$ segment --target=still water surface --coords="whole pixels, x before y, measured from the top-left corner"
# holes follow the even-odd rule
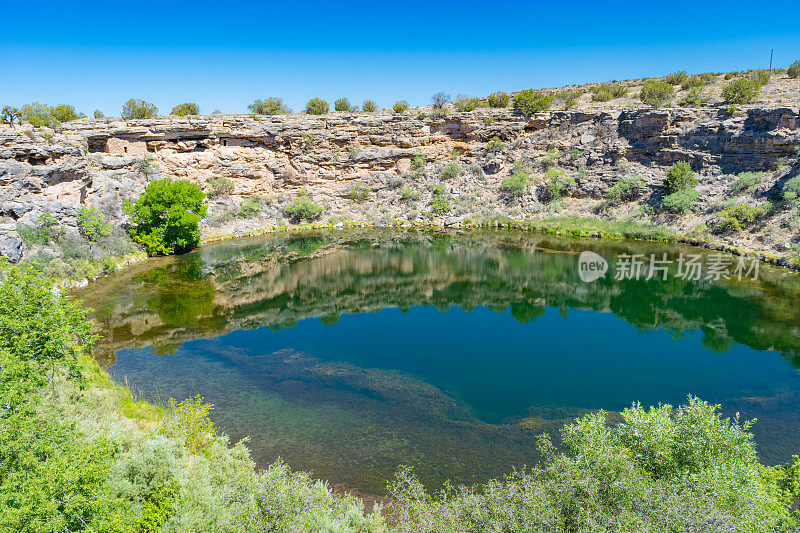
[[[654,253],[676,261],[681,253],[702,253],[688,247],[566,239],[508,232],[425,234],[390,231],[365,231],[266,237],[218,243],[180,257],[154,259],[98,281],[78,293],[94,311],[101,338],[95,353],[113,376],[149,399],[184,398],[199,394],[216,406],[211,418],[235,440],[249,436],[253,456],[261,466],[281,457],[294,469],[310,470],[317,476],[362,492],[381,493],[398,464],[410,464],[429,486],[436,487],[446,480],[469,483],[483,481],[536,461],[535,438],[591,410],[606,409],[611,419],[633,402],[680,404],[689,393],[721,405],[725,414],[759,419],[753,430],[763,462],[782,463],[800,450],[800,283],[796,274],[761,266],[758,280],[689,280],[677,278],[674,267],[666,280],[614,280],[614,264],[619,254]],[[597,282],[583,283],[578,276],[578,254],[589,249],[609,260],[611,271]]]

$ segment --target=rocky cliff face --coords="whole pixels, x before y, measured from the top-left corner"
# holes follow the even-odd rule
[[[233,180],[234,193],[213,198],[204,231],[208,235],[284,223],[284,208],[290,197],[307,192],[325,206],[325,220],[425,220],[433,184],[443,183],[454,209],[434,219],[450,225],[464,219],[542,217],[553,213],[612,217],[648,217],[684,230],[712,223],[719,203],[731,196],[730,185],[739,171],[765,171],[763,182],[742,201],[757,203],[778,197],[782,183],[798,171],[799,107],[749,107],[733,118],[721,107],[619,110],[544,111],[528,118],[506,109],[484,109],[432,118],[412,109],[402,116],[388,111],[369,113],[331,113],[322,117],[297,114],[271,116],[217,115],[193,117],[163,117],[146,120],[80,120],[64,124],[58,132],[1,126],[0,136],[0,253],[18,261],[26,251],[17,233],[18,224],[35,224],[41,212],[55,215],[69,235],[77,234],[75,215],[80,204],[96,205],[114,221],[123,222],[122,201],[135,198],[152,179],[165,176],[193,181],[210,191],[208,180],[219,175]],[[639,207],[657,203],[666,166],[683,159],[700,175],[701,204],[693,215],[679,217]],[[758,229],[772,228],[767,238],[759,231],[722,239],[757,248],[780,248],[798,238],[788,221],[792,214],[788,209],[765,221]],[[600,205],[605,191],[621,177],[637,175],[648,185],[633,202],[618,206]],[[500,187],[516,163],[543,177],[533,180],[529,193],[511,198]],[[549,166],[559,166],[574,180],[557,203],[550,198],[544,173]],[[243,220],[236,208],[248,197],[258,198],[260,213]],[[367,194],[351,199],[355,184]]]

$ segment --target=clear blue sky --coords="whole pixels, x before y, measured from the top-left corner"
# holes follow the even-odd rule
[[[123,101],[133,97],[153,101],[164,115],[184,100],[198,103],[202,111],[246,112],[246,106],[256,98],[279,96],[298,111],[311,96],[331,100],[344,95],[354,102],[373,97],[380,107],[389,107],[400,98],[413,105],[426,105],[435,91],[482,96],[497,90],[514,90],[665,74],[680,69],[698,72],[768,67],[770,49],[775,48],[775,65],[784,67],[800,57],[800,0],[751,2],[705,0],[661,2],[647,1],[514,3],[494,2],[285,2],[270,4],[233,0],[203,1],[129,2],[41,1],[36,3],[8,0],[0,8],[0,105],[37,101],[53,105],[66,102],[89,114],[97,107],[110,116],[119,116]]]

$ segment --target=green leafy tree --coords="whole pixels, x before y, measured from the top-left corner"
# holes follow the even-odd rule
[[[666,186],[668,193],[672,193],[689,188],[693,187],[698,184],[694,173],[691,169],[691,165],[685,161],[678,161],[672,165],[665,175],[664,185]]]
[[[145,100],[129,99],[123,106],[121,117],[125,119],[142,119],[151,118],[157,115],[158,109],[154,104],[144,101]]]
[[[646,80],[642,86],[639,96],[642,102],[653,107],[657,107],[665,105],[669,103],[674,99],[675,93],[672,84],[663,81],[655,80]]]
[[[60,122],[52,115],[52,111],[49,106],[36,102],[22,106],[21,111],[21,116],[33,126],[56,127]]]
[[[200,114],[198,105],[195,103],[183,103],[174,107],[169,115],[181,116],[198,115]]]
[[[305,114],[321,115],[325,114],[329,112],[329,104],[324,100],[320,98],[313,98],[307,102],[305,109]]]
[[[285,209],[286,213],[293,221],[298,222],[302,220],[310,221],[319,218],[323,212],[323,208],[309,197],[307,196],[302,196],[292,201]]]
[[[291,109],[287,106],[286,106],[281,98],[274,97],[270,97],[263,100],[258,99],[248,106],[248,108],[252,113],[262,115],[269,115],[290,113]]]
[[[490,107],[495,108],[506,108],[510,102],[511,98],[509,94],[505,92],[501,91],[497,91],[488,97],[488,103]]]
[[[795,78],[800,78],[800,60],[798,60],[793,63],[787,70],[787,74],[790,78],[797,79]]]
[[[447,213],[451,210],[451,205],[446,193],[446,189],[444,184],[440,184],[434,187],[432,196],[429,204],[431,208],[431,213],[434,215],[443,215]]]
[[[540,91],[532,89],[528,89],[519,92],[514,98],[513,102],[513,106],[516,111],[528,116],[538,111],[546,110],[550,108],[554,99],[554,95],[546,95]]]
[[[362,103],[362,110],[365,112],[373,112],[377,110],[377,105],[374,100],[368,99]]]
[[[58,121],[63,123],[82,118],[82,114],[78,114],[75,110],[73,106],[63,104],[58,106],[57,106],[50,109],[50,114]]]
[[[199,245],[200,241],[199,221],[207,215],[207,209],[204,203],[205,196],[199,186],[185,181],[174,181],[167,178],[151,182],[134,204],[125,206],[134,223],[130,231],[132,239],[144,246],[149,255],[166,255],[190,251]]]
[[[355,111],[357,108],[351,104],[347,98],[338,98],[334,103],[334,107],[335,111],[346,112]]]
[[[13,126],[15,120],[19,121],[21,117],[21,113],[19,109],[15,107],[9,106],[4,106],[0,112],[0,117],[3,123]]]
[[[96,242],[101,238],[111,235],[113,227],[101,211],[94,207],[90,206],[81,206],[78,211],[77,218],[79,228],[84,237],[91,242]]]
[[[722,90],[722,96],[725,102],[731,104],[738,104],[749,103],[755,100],[758,96],[761,87],[758,82],[750,78],[737,78],[728,83]]]

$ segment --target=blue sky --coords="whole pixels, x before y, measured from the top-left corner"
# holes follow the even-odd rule
[[[237,1],[101,2],[45,1],[35,3],[7,1],[0,8],[0,105],[38,101],[52,105],[68,103],[89,114],[97,107],[109,116],[118,116],[125,99],[138,97],[155,103],[163,115],[183,101],[197,102],[202,111],[244,112],[253,99],[277,95],[298,111],[311,96],[332,100],[343,95],[355,103],[371,97],[383,108],[402,98],[412,105],[426,105],[435,91],[482,96],[497,90],[514,90],[665,74],[682,68],[691,72],[724,71],[768,66],[770,48],[775,48],[775,66],[785,66],[800,58],[800,1],[744,2],[730,1],[614,2],[584,1],[536,3],[485,2],[286,2],[274,4]]]

